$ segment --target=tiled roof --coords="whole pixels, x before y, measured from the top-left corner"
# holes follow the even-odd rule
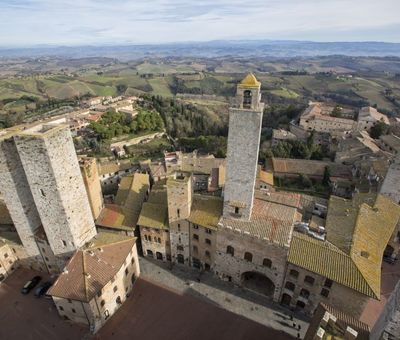
[[[284,130],[285,129],[273,129],[272,137],[273,139],[284,140],[297,139],[296,134],[295,136],[292,132]]]
[[[149,188],[149,175],[147,174],[135,173],[134,175],[126,176],[121,182],[122,185],[119,187],[116,198],[116,203],[122,206],[125,217],[124,224],[129,227],[135,228],[136,227],[140,212],[147,192]]]
[[[368,325],[360,321],[352,316],[341,311],[335,308],[328,304],[320,303],[317,308],[315,312],[305,336],[305,340],[313,340],[320,326],[326,312],[327,312],[337,318],[335,323],[341,330],[343,334],[337,334],[331,339],[335,339],[344,335],[348,325],[358,333],[356,340],[369,340],[370,329]]]
[[[200,156],[189,154],[182,157],[180,170],[185,172],[205,174],[211,174],[213,168],[218,168],[221,166],[225,166],[226,163],[225,159],[217,158],[210,156]]]
[[[325,167],[328,167],[330,171],[331,177],[335,177],[346,178],[350,179],[352,176],[351,167],[349,166],[331,162],[312,160],[299,159],[279,158],[272,158],[272,162],[273,170],[275,174],[301,174],[311,176],[318,176],[322,177],[324,175]]]
[[[223,204],[223,200],[219,197],[198,195],[194,195],[193,200],[190,217],[189,218],[189,222],[196,224],[212,229],[217,229],[218,224],[222,215]]]
[[[119,171],[126,170],[132,167],[131,161],[127,160],[121,160],[117,162],[116,161],[104,163],[98,163],[98,169],[99,175],[110,174],[114,174],[114,173]]]
[[[62,298],[88,302],[93,299],[98,292],[112,279],[121,268],[132,249],[135,243],[136,238],[113,233],[98,233],[92,240],[84,250],[78,250],[70,260],[65,268],[49,291],[49,295]]]
[[[359,193],[354,196],[352,200],[348,200],[343,198],[337,197],[332,195],[329,200],[328,207],[328,213],[326,219],[327,240],[346,253],[350,253],[351,244],[358,214],[360,206],[364,203],[368,203],[369,205],[373,205],[377,195],[373,193]]]
[[[366,118],[371,117],[378,121],[382,121],[386,124],[388,125],[390,124],[389,120],[387,116],[381,113],[374,108],[372,107],[364,107],[360,109],[358,116],[358,121],[366,120]]]
[[[131,231],[133,227],[129,227],[124,224],[125,218],[124,211],[123,213],[123,208],[117,205],[113,204],[105,204],[105,205],[96,221],[96,225],[102,227],[114,229],[127,230]]]
[[[269,171],[260,170],[258,179],[263,182],[265,183],[273,186],[274,184],[274,182],[273,173]]]
[[[145,202],[142,207],[140,215],[137,224],[141,226],[159,229],[169,229],[168,220],[168,209],[166,205],[162,204]]]
[[[357,195],[354,202],[333,197],[330,200],[326,225],[327,241],[323,242],[301,234],[295,233],[290,246],[288,261],[294,264],[328,278],[338,283],[356,290],[368,296],[379,299],[380,293],[381,267],[383,252],[400,218],[400,206],[380,194],[375,201],[369,195]]]
[[[388,134],[390,135],[386,135],[380,136],[380,140],[384,142],[383,143],[387,145],[396,151],[400,151],[400,138],[392,134]]]
[[[343,252],[338,248],[328,242],[323,242],[306,235],[294,232],[289,250],[288,262],[332,280],[340,284],[360,292],[371,297],[376,297],[373,291],[356,266],[351,257]]]
[[[263,200],[264,199],[254,198],[252,213],[250,221],[243,221],[232,218],[223,218],[222,220],[221,227],[232,229],[232,231],[239,232],[243,234],[247,234],[280,245],[278,246],[287,247],[289,246],[292,234],[294,222],[296,222],[298,216],[296,208]]]
[[[137,224],[142,226],[160,229],[169,229],[168,218],[168,206],[166,184],[166,180],[164,179],[156,182],[153,186],[150,193],[148,200],[143,205],[139,217]]]

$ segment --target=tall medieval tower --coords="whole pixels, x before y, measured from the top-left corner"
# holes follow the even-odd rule
[[[40,124],[27,129],[8,132],[0,138],[0,180],[1,190],[19,236],[29,257],[40,265],[44,263],[50,272],[61,270],[73,252],[97,234],[92,214],[69,128],[63,125]]]
[[[249,74],[237,85],[236,101],[235,106],[230,108],[229,117],[229,126],[227,156],[226,177],[224,193],[224,204],[223,215],[227,218],[234,218],[244,220],[250,220],[253,203],[254,189],[256,178],[260,138],[264,105],[261,101],[261,84],[253,74]]]

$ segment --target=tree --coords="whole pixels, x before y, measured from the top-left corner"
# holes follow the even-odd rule
[[[375,139],[377,139],[382,135],[386,133],[387,128],[386,124],[381,121],[378,121],[370,130],[370,136]]]
[[[342,117],[342,108],[338,105],[337,104],[333,110],[330,115],[333,117],[338,117],[338,118]]]

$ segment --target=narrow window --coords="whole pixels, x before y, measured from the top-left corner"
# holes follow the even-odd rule
[[[209,239],[205,239],[205,243],[209,245],[211,245],[211,240]]]
[[[42,197],[46,197],[45,193],[44,193],[43,189],[39,189]]]
[[[265,258],[263,261],[263,266],[268,267],[266,268],[271,268],[272,266],[272,261],[269,259]]]
[[[291,291],[294,291],[295,289],[295,284],[294,284],[291,282],[287,281],[285,285],[285,288]]]
[[[180,209],[177,209],[177,217],[180,218]]]
[[[231,246],[227,246],[227,251],[226,249],[227,254],[231,254],[229,255],[234,256],[234,248]]]
[[[322,296],[324,297],[328,297],[329,295],[329,290],[328,289],[322,288],[321,293]]]
[[[304,282],[309,284],[312,285],[314,284],[315,280],[313,277],[307,275],[304,280]]]
[[[249,262],[252,262],[252,259],[253,255],[249,252],[245,252],[244,257],[245,260]]]

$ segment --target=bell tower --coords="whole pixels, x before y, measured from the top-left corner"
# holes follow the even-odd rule
[[[224,193],[224,209],[223,213],[225,218],[233,218],[243,220],[250,220],[253,203],[254,189],[256,178],[260,138],[264,105],[261,101],[261,84],[251,72],[238,84],[234,107],[231,107],[229,111],[229,131],[228,136],[227,159],[226,177]]]

